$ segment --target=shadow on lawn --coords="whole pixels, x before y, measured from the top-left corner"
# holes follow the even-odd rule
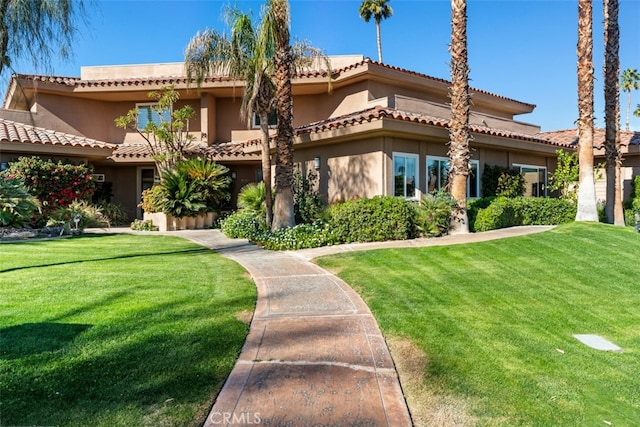
[[[92,325],[43,322],[41,323],[27,323],[0,329],[0,359],[11,359],[24,357],[45,352],[51,352],[59,350],[71,343],[78,335],[92,327]]]
[[[141,257],[148,257],[166,255],[189,254],[207,253],[211,251],[207,248],[201,248],[180,250],[176,250],[161,252],[127,254],[113,257],[106,257],[91,259],[92,258],[69,261],[65,261],[43,264],[22,266],[4,269],[0,269],[0,273],[17,271],[22,270],[63,265],[80,264],[90,262],[97,262],[110,260],[125,259]]]
[[[247,333],[248,325],[234,318],[233,312],[250,306],[255,300],[250,296],[238,296],[219,301],[206,301],[194,306],[190,300],[176,300],[141,311],[112,324],[98,325],[58,325],[60,329],[68,328],[68,336],[82,332],[81,327],[90,329],[81,339],[59,352],[53,353],[28,354],[24,351],[8,363],[5,378],[0,384],[0,392],[3,396],[3,425],[96,425],[201,425],[217,393],[234,365]],[[41,327],[43,323],[29,326],[21,326],[15,331],[13,340],[20,340],[19,332]],[[49,328],[59,333],[54,324],[44,324]]]

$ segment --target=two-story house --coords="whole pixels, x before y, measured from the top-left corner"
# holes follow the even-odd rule
[[[64,77],[32,75],[15,75],[11,78],[0,115],[0,162],[6,164],[21,155],[33,155],[91,163],[95,168],[96,177],[127,210],[131,218],[140,217],[140,192],[154,183],[157,172],[142,139],[136,132],[123,130],[115,126],[114,119],[137,107],[151,121],[149,92],[173,85],[180,95],[176,108],[189,104],[197,112],[189,127],[208,155],[231,169],[234,195],[245,185],[261,179],[260,156],[260,131],[256,123],[250,130],[240,116],[243,84],[221,75],[208,77],[198,90],[186,80],[183,63],[82,67],[80,77]],[[332,70],[310,70],[300,73],[293,81],[295,140],[295,161],[303,171],[316,170],[319,177],[319,190],[329,203],[353,198],[387,195],[415,198],[446,185],[448,164],[449,81],[375,62],[360,56],[331,56]],[[556,163],[555,151],[565,145],[540,132],[540,127],[518,120],[519,116],[532,112],[536,106],[478,89],[472,89],[471,128],[472,174],[469,178],[469,197],[480,197],[480,179],[485,164],[518,168],[526,177],[526,196],[542,196],[546,194],[545,184]],[[331,74],[331,91],[327,90]]]

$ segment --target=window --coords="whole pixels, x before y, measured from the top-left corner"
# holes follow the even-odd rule
[[[418,178],[418,155],[402,153],[393,153],[394,189],[394,196],[397,196],[407,198],[417,198]]]
[[[520,171],[520,173],[524,175],[525,181],[525,190],[523,195],[526,197],[546,197],[546,167],[534,166],[530,165],[514,164],[513,166]]]
[[[277,125],[277,114],[275,111],[268,114],[268,125],[269,127],[273,127]],[[261,124],[260,117],[256,114],[254,114],[253,121],[253,127],[255,128],[259,128]]]
[[[171,110],[165,110],[160,113],[156,110],[158,103],[145,103],[143,104],[136,104],[136,108],[138,109],[137,128],[138,130],[142,130],[150,123],[154,123],[159,126],[163,121],[167,122],[171,120]]]
[[[432,156],[427,156],[427,178],[428,186],[427,191],[430,193],[444,189],[448,183],[448,177],[450,165],[449,158]],[[479,179],[479,160],[470,160],[470,172],[467,183],[467,198],[475,198],[479,197],[480,180]]]

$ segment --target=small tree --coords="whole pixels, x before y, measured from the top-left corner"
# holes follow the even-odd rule
[[[559,191],[561,198],[570,200],[577,201],[577,193],[579,178],[579,166],[577,152],[570,152],[563,150],[557,150],[557,164],[555,172],[550,177],[548,188],[552,191]]]
[[[176,110],[172,108],[180,96],[173,85],[168,87],[164,87],[159,91],[148,92],[148,97],[158,102],[150,108],[159,116],[160,123],[158,124],[150,120],[141,130],[138,125],[139,109],[132,109],[126,114],[115,119],[116,126],[120,128],[134,130],[144,139],[147,147],[156,165],[157,169],[161,172],[166,169],[173,169],[177,162],[185,160],[189,147],[193,145],[195,138],[189,133],[189,121],[195,114],[195,110],[188,105]]]

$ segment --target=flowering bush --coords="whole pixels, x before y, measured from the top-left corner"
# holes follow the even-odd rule
[[[95,184],[92,178],[92,167],[84,165],[65,164],[61,162],[56,163],[50,160],[43,160],[37,157],[20,157],[18,161],[12,162],[7,170],[3,172],[5,177],[18,177],[23,181],[27,190],[41,202],[43,218],[47,218],[51,212],[71,205],[75,200],[89,200],[95,190]]]

